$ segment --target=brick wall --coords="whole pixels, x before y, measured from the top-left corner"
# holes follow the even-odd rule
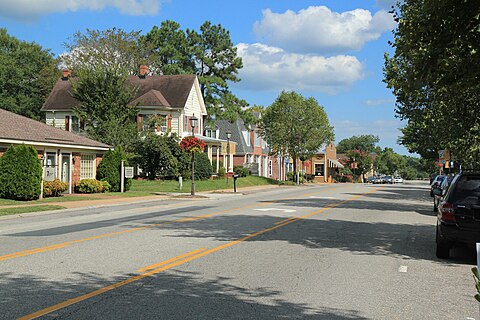
[[[73,186],[74,186],[76,182],[80,180],[80,172],[81,158],[81,154],[79,153],[72,153],[73,163],[73,169],[72,180]]]

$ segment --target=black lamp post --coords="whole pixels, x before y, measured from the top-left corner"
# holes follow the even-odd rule
[[[192,152],[192,177],[191,192],[191,196],[195,196],[195,152]],[[194,137],[195,129],[196,128],[198,119],[193,115],[190,119],[190,123],[192,130],[192,137]]]
[[[226,131],[227,143],[227,172],[226,177],[227,175],[227,179],[226,181],[228,186],[229,167],[230,163],[230,145],[231,131],[229,130]]]

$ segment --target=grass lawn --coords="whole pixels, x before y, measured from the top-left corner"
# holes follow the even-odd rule
[[[6,199],[0,199],[0,206],[15,205],[41,204],[55,202],[77,201],[88,200],[105,199],[105,194],[89,194],[87,195],[66,195],[59,197],[50,197],[39,200],[27,201],[21,201]]]
[[[53,210],[65,209],[66,208],[61,206],[55,205],[38,205],[36,206],[28,206],[20,207],[4,208],[0,209],[0,216],[7,215],[18,214],[32,212],[46,211]]]
[[[181,191],[178,185],[178,181],[160,180],[162,181],[138,180],[134,180],[131,189],[123,194],[115,192],[106,194],[107,195],[128,197],[141,196],[147,196],[157,192],[164,193],[177,192],[190,193],[191,187],[191,180],[183,181],[183,187]],[[196,181],[196,191],[200,192],[218,190],[224,190],[233,191],[233,178],[228,178],[228,185],[226,178],[218,178],[220,179],[208,180],[204,180]],[[278,184],[280,183],[275,180],[267,178],[255,176],[249,176],[237,179],[237,189],[242,187]]]
[[[122,193],[116,192],[97,194],[86,194],[66,195],[59,197],[51,197],[40,200],[26,201],[18,201],[6,199],[0,199],[0,206],[30,205],[31,211],[21,211],[26,212],[39,211],[37,207],[49,207],[46,204],[54,202],[79,201],[86,200],[96,200],[108,198],[113,196],[120,197],[133,197],[150,196],[156,193],[166,193],[177,192],[190,193],[191,187],[191,180],[184,180],[182,190],[179,190],[178,181],[160,180],[151,181],[149,180],[134,180],[130,191]],[[196,191],[201,192],[219,190],[233,191],[233,178],[228,178],[228,185],[226,177],[213,180],[204,180],[196,181]],[[243,187],[280,184],[284,183],[272,179],[255,176],[242,177],[237,179],[237,189]],[[0,209],[0,214],[7,209]],[[44,206],[37,206],[41,204],[45,204]]]

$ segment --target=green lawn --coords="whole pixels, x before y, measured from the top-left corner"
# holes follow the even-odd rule
[[[168,193],[177,192],[190,193],[191,187],[191,180],[183,181],[183,187],[181,191],[179,188],[178,181],[160,180],[162,181],[138,180],[134,180],[131,189],[123,194],[115,192],[106,194],[107,195],[128,197],[143,196],[151,195],[155,193]],[[196,191],[200,192],[218,190],[222,190],[233,191],[233,178],[228,178],[228,185],[226,177],[213,180],[204,180],[196,181]],[[252,176],[240,178],[237,179],[237,189],[243,187],[276,184],[280,183],[278,181],[262,177]]]
[[[32,212],[46,211],[64,209],[66,208],[61,206],[55,205],[40,205],[36,206],[28,206],[20,207],[4,208],[0,209],[0,216],[18,214]]]

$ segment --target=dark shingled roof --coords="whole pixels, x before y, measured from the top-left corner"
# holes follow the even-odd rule
[[[137,76],[128,76],[126,83],[137,88],[136,94],[132,102],[138,102],[142,105],[149,106],[159,106],[175,108],[182,108],[184,107],[196,77],[195,75],[161,75],[157,76],[148,76],[145,78],[140,78]],[[79,101],[73,98],[71,85],[70,81],[59,79],[42,107],[41,111],[60,110],[70,110],[79,104]]]
[[[0,139],[4,139],[35,142],[40,143],[51,143],[69,145],[94,147],[103,148],[109,148],[109,146],[107,145],[67,131],[50,126],[38,121],[1,109],[0,110]]]

